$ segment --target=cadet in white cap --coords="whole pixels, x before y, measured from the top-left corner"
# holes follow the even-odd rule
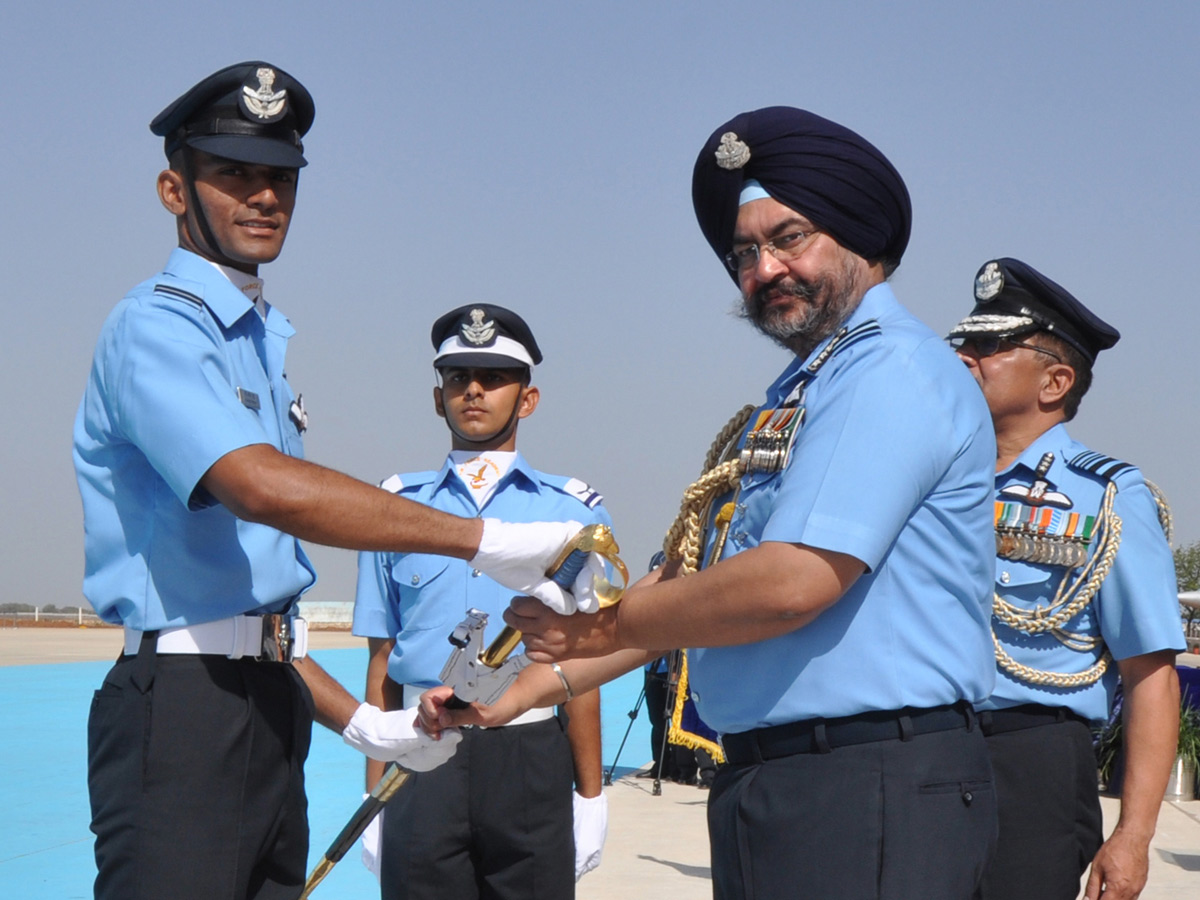
[[[169,167],[158,176],[159,200],[175,218],[179,243],[163,270],[129,292],[104,323],[74,430],[74,455],[84,514],[86,560],[84,593],[104,621],[125,626],[125,651],[96,693],[89,721],[89,786],[98,873],[94,894],[103,900],[162,897],[232,900],[299,897],[304,882],[308,837],[303,771],[314,716],[371,756],[425,769],[451,753],[457,737],[437,746],[413,733],[412,715],[361,704],[305,656],[306,633],[296,603],[316,578],[298,538],[354,549],[430,551],[464,558],[512,588],[564,603],[564,592],[544,579],[545,570],[579,527],[572,523],[520,525],[456,518],[302,460],[309,413],[284,376],[284,355],[293,326],[265,297],[259,267],[280,255],[294,208],[304,137],[314,117],[312,98],[300,83],[276,66],[257,60],[228,67],[203,80],[163,111],[150,128],[164,140]]]
[[[553,709],[537,709],[499,729],[467,729],[455,759],[434,771],[416,774],[385,810],[378,859],[385,900],[470,900],[482,896],[515,900],[573,897],[575,880],[599,862],[606,829],[606,799],[602,793],[599,690],[593,690],[565,702],[566,730]],[[510,309],[479,302],[455,309],[440,317],[431,329],[438,383],[433,392],[434,408],[451,432],[451,450],[439,470],[392,475],[382,485],[402,497],[460,516],[495,516],[514,522],[566,518],[589,524],[611,524],[600,495],[578,479],[536,471],[517,448],[518,425],[535,411],[541,395],[530,379],[543,354],[526,322]],[[371,640],[366,699],[386,709],[413,708],[424,690],[437,685],[451,648],[445,639],[471,609],[489,614],[490,638],[499,634],[512,593],[460,559],[422,553],[363,553],[361,557],[353,630]],[[382,773],[382,764],[368,763],[368,790]]]

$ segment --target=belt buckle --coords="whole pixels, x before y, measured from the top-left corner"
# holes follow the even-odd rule
[[[262,636],[258,659],[263,660],[288,663],[293,662],[295,649],[294,616],[276,613],[262,615]]]

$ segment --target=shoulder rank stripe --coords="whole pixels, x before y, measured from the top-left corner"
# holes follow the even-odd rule
[[[881,333],[881,328],[876,320],[872,319],[862,323],[851,330],[836,336],[816,358],[806,367],[806,371],[812,374],[818,370],[831,358],[859,341]]]
[[[154,290],[155,293],[180,299],[190,302],[199,307],[203,308],[204,304],[202,299],[196,295],[170,285],[164,284],[156,284]]]
[[[602,502],[603,496],[595,491],[587,484],[576,478],[570,478],[563,486],[563,491],[581,502],[589,509],[593,509]]]
[[[1069,466],[1095,474],[1110,481],[1123,472],[1134,468],[1131,464],[1091,451],[1085,451],[1068,461]]]

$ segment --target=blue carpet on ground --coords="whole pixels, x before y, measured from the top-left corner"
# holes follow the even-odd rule
[[[86,720],[93,690],[98,688],[110,664],[105,661],[48,665],[0,667],[0,793],[4,809],[0,824],[0,897],[27,900],[81,900],[90,897],[94,869],[86,781]],[[317,726],[307,767],[311,835],[310,870],[359,804],[362,791],[362,759],[331,732]],[[630,713],[636,706],[641,688],[641,672],[633,672],[602,688],[603,757],[606,770],[611,766],[628,728],[630,732],[614,778],[643,765],[650,759],[649,726],[643,703],[630,729]],[[357,900],[379,896],[376,882],[361,866],[353,850],[314,893],[315,900]],[[360,695],[367,658],[365,648],[317,651],[313,657],[355,693]]]

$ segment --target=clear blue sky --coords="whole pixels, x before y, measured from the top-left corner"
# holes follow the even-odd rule
[[[443,310],[478,299],[512,306],[531,322],[547,358],[537,374],[544,403],[521,430],[521,448],[540,469],[578,475],[604,493],[632,568],[641,569],[661,538],[716,429],[743,403],[756,402],[787,357],[730,314],[736,292],[698,231],[690,206],[690,169],[701,143],[716,126],[742,110],[779,103],[805,107],[857,129],[888,155],[908,182],[915,211],[912,244],[892,284],[902,301],[940,332],[970,309],[973,273],[991,256],[1019,256],[1061,283],[1122,331],[1122,343],[1099,359],[1095,384],[1072,431],[1096,449],[1139,464],[1172,498],[1180,541],[1200,540],[1196,351],[1200,311],[1195,282],[1200,121],[1200,4],[1190,0],[1132,5],[1109,2],[731,3],[726,2],[257,4],[147,2],[7,5],[0,17],[0,71],[5,87],[0,142],[3,416],[0,599],[71,605],[80,599],[83,530],[70,459],[70,427],[102,319],[128,288],[159,269],[173,243],[173,225],[153,194],[162,145],[146,128],[153,115],[198,79],[231,62],[263,57],[302,79],[318,103],[294,225],[282,258],[264,270],[268,296],[297,326],[287,367],[310,412],[308,457],[368,480],[440,464],[449,437],[432,412],[429,325]],[[352,598],[354,555],[318,550],[319,600]]]

